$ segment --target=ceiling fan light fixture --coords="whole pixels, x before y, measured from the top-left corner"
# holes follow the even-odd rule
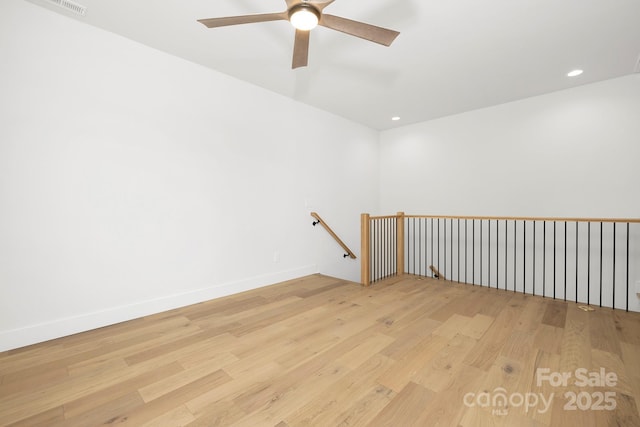
[[[396,31],[357,21],[351,20],[338,16],[323,14],[323,10],[336,0],[285,0],[288,9],[282,12],[269,13],[201,19],[196,20],[208,28],[213,28],[244,24],[288,20],[296,30],[293,47],[292,69],[306,67],[308,63],[310,31],[318,25],[388,47],[400,33]]]
[[[313,7],[305,4],[301,4],[291,9],[289,19],[291,23],[295,28],[299,30],[308,31],[314,28],[318,25],[319,19],[319,12]]]

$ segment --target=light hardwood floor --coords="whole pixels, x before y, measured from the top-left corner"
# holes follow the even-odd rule
[[[575,304],[508,292],[413,277],[390,280],[366,288],[334,278],[316,275],[0,354],[0,425],[87,426],[111,425],[152,426],[397,426],[594,426],[617,425],[640,426],[640,314],[598,308],[592,312],[583,311]],[[543,372],[553,381],[568,372],[566,385],[544,379]],[[576,383],[584,374],[594,381],[587,385]]]

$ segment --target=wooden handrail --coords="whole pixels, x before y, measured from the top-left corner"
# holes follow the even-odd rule
[[[442,279],[443,280],[447,280],[445,276],[439,272],[439,271],[435,266],[431,265],[429,265],[429,269],[432,271],[434,278],[438,279],[438,280]]]
[[[348,255],[351,259],[356,259],[355,255],[348,247],[336,234],[324,221],[316,212],[311,212],[310,215],[316,219],[336,241],[347,253],[345,257]],[[313,224],[316,225],[316,223]]]

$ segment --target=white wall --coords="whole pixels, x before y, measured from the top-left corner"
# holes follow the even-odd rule
[[[380,213],[403,211],[409,214],[588,217],[603,218],[611,217],[640,218],[640,199],[637,194],[640,181],[640,73],[611,80],[383,132],[380,138]],[[635,226],[630,271],[630,309],[640,312],[640,302],[633,289],[640,276],[639,229]]]
[[[0,230],[0,351],[315,272],[359,281],[359,262],[342,258],[342,251],[323,230],[311,226],[310,210],[317,210],[354,250],[359,251],[359,213],[378,208],[378,133],[372,130],[106,32],[66,18],[20,0],[3,0],[0,6]]]
[[[640,217],[640,199],[636,197],[640,180],[640,73],[625,77],[563,91],[382,132],[380,146],[381,194],[381,209],[384,214],[403,210],[409,213],[492,215],[610,217]]]

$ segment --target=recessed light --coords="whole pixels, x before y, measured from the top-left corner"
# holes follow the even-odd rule
[[[583,72],[583,70],[579,69],[575,69],[577,70],[573,70],[566,75],[569,77],[575,77],[581,75]]]
[[[396,121],[400,120],[400,117],[399,116],[395,116],[391,118],[392,121]]]

